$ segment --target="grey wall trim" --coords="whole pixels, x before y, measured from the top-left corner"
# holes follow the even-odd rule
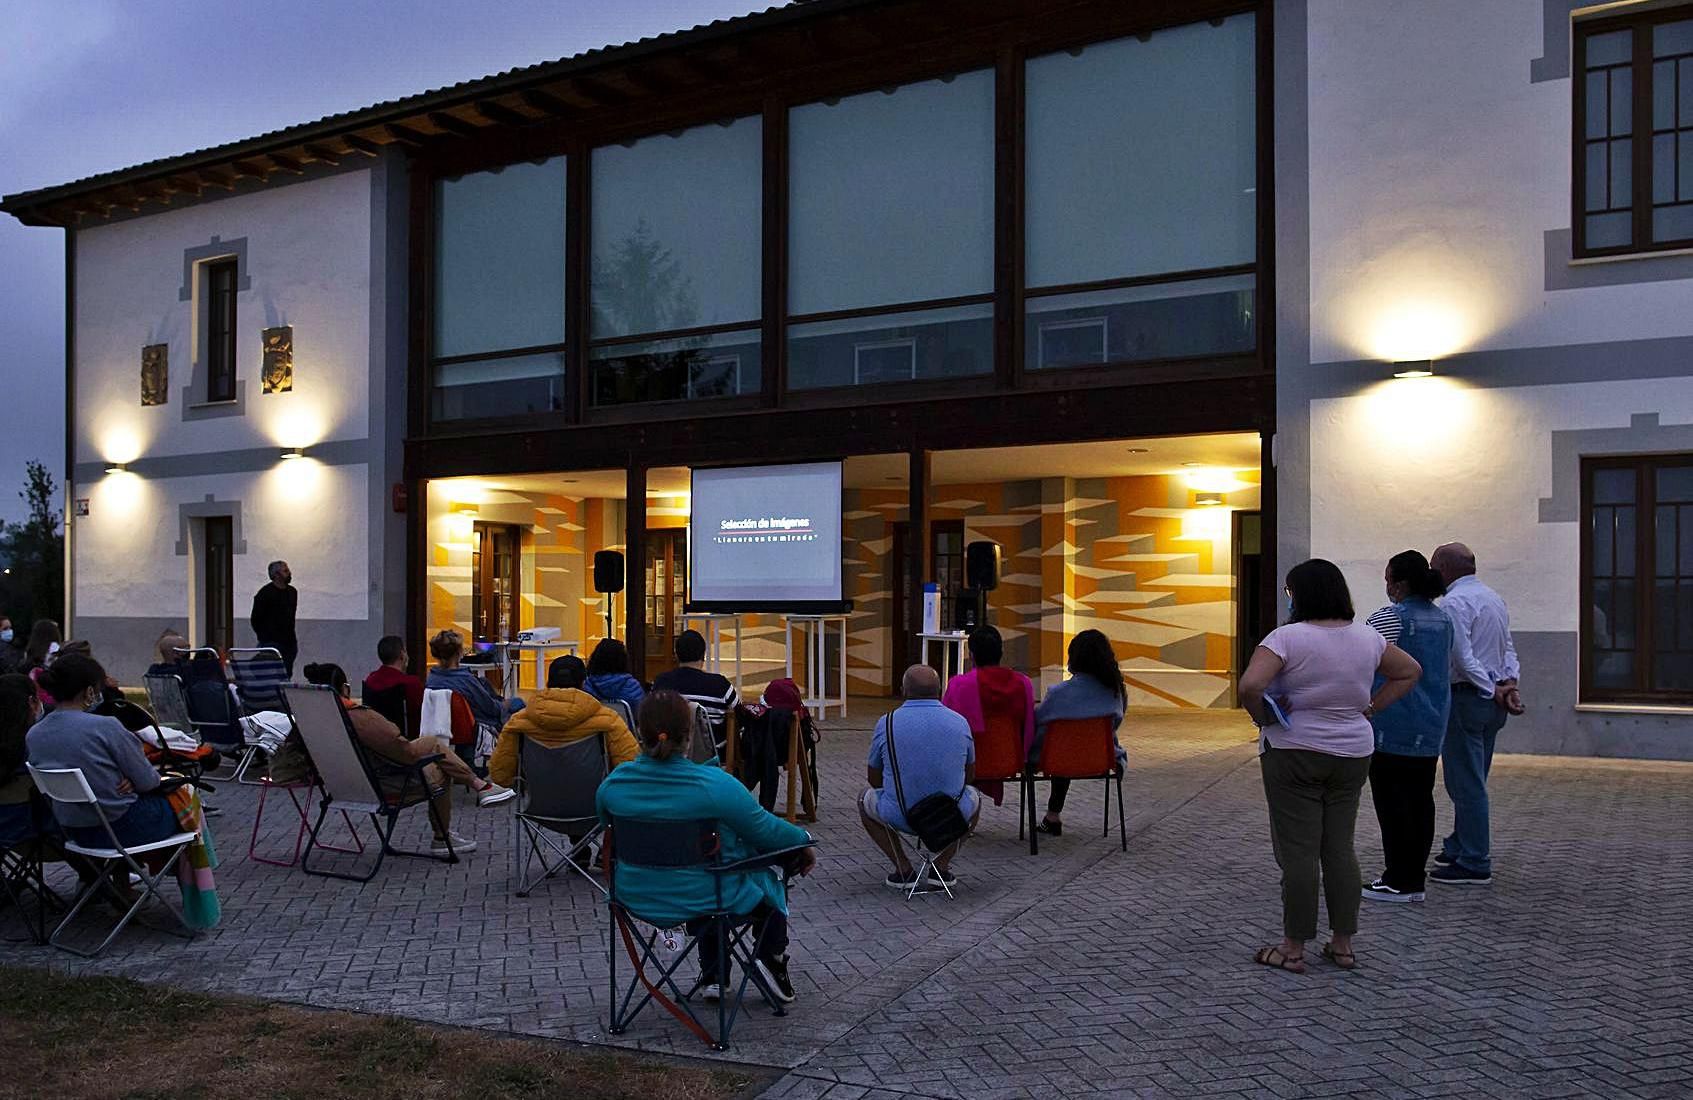
[[[1680,280],[1693,280],[1693,255],[1655,255],[1648,253],[1602,262],[1572,264],[1573,232],[1568,228],[1544,231],[1544,289],[1550,291]]]
[[[1558,431],[1551,432],[1553,496],[1539,500],[1539,523],[1579,522],[1581,493],[1580,472],[1581,457],[1589,455],[1633,454],[1685,451],[1693,452],[1693,425],[1660,425],[1658,413],[1635,413],[1628,427]]]
[[[1273,64],[1276,273],[1275,286],[1277,423],[1272,449],[1276,481],[1276,545],[1278,562],[1283,569],[1310,556],[1310,402],[1320,378],[1310,367],[1310,256],[1308,18],[1306,1],[1279,2],[1275,7]]]
[[[282,448],[278,446],[204,453],[154,456],[141,458],[127,464],[126,469],[140,477],[160,479],[223,474],[260,472],[271,468],[281,461]],[[379,457],[368,440],[334,440],[304,448],[307,457],[327,465],[349,465],[377,461]],[[79,485],[93,482],[103,476],[107,464],[103,462],[82,462],[75,467],[74,478]]]
[[[1542,0],[1543,44],[1542,56],[1531,61],[1530,70],[1530,83],[1537,83],[1569,77],[1571,60],[1570,43],[1571,14],[1576,8],[1590,5],[1594,0]]]
[[[244,292],[251,289],[251,280],[248,264],[248,239],[243,237],[225,241],[214,233],[208,244],[196,246],[184,250],[182,280],[179,289],[179,301],[187,302],[192,301],[195,281],[198,277],[197,265],[208,260],[230,257],[236,258],[238,269],[237,292]]]
[[[1436,373],[1482,388],[1504,388],[1662,378],[1693,378],[1693,336],[1520,348],[1495,349],[1465,353],[1435,362]],[[1306,370],[1307,379],[1290,380],[1285,364],[1279,372],[1278,387],[1287,387],[1291,380],[1302,386],[1310,399],[1347,396],[1390,377],[1390,364],[1372,359],[1311,364]]]
[[[210,517],[230,517],[232,521],[232,555],[242,556],[248,553],[242,527],[242,505],[240,500],[215,500],[213,494],[207,494],[202,502],[179,504],[179,538],[173,550],[178,557],[189,555],[191,523],[192,519]]]
[[[1522,666],[1522,691],[1528,713],[1509,720],[1498,741],[1499,751],[1674,760],[1693,760],[1693,714],[1597,713],[1576,711],[1578,644],[1575,632],[1516,632],[1513,636]]]

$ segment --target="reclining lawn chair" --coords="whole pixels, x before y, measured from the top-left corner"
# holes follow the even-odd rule
[[[153,686],[149,684],[149,699],[160,723],[196,733],[203,741],[219,751],[232,765],[230,772],[212,777],[220,780],[240,777],[250,762],[251,753],[236,697],[224,675],[222,661],[215,648],[175,649],[184,666],[182,676],[175,677],[183,700],[179,714],[174,706],[166,708],[171,713],[161,713],[160,701],[153,697]],[[186,718],[186,724],[177,726],[178,718]],[[147,677],[148,682],[163,678]]]
[[[727,911],[722,897],[725,875],[781,867],[787,884],[787,868],[806,845],[784,849],[724,864],[719,823],[714,820],[672,821],[614,817],[603,841],[610,851],[607,898],[611,925],[608,949],[611,1003],[608,1031],[619,1036],[650,1002],[656,1001],[714,1050],[727,1050],[730,1031],[741,1010],[749,982],[778,1017],[787,1014],[779,997],[768,986],[755,963],[763,941],[762,932],[755,936],[749,923],[736,923],[740,915]],[[619,864],[655,869],[708,871],[713,877],[717,901],[711,911],[696,914],[686,923],[662,927],[627,905],[618,891],[617,875]],[[717,1003],[717,1028],[714,1035],[693,1011],[690,994],[682,991],[674,977],[689,957],[697,952],[702,934],[717,937],[718,959],[723,960],[725,985]],[[627,987],[620,987],[617,963],[619,937],[635,972]],[[669,962],[662,960],[658,944],[668,932],[686,940]],[[730,997],[734,969],[738,963],[744,976]],[[695,920],[708,922],[698,935],[686,929]],[[655,926],[644,937],[634,922]]]
[[[187,924],[178,905],[159,891],[160,885],[175,876],[176,866],[190,845],[199,840],[199,829],[184,831],[155,842],[127,847],[118,841],[109,820],[80,768],[42,769],[29,765],[28,770],[37,788],[52,801],[87,806],[95,812],[110,841],[110,847],[84,846],[68,839],[63,842],[65,852],[81,856],[95,865],[96,875],[84,885],[76,901],[49,937],[50,944],[84,957],[93,957],[105,949],[139,912],[149,898],[155,898],[169,910],[181,927],[156,929],[191,939],[195,931]],[[91,951],[60,942],[65,932],[89,900],[99,893],[108,893],[126,910],[104,939]],[[132,882],[138,878],[139,894],[132,904],[117,891],[110,876],[113,869],[127,869]],[[151,873],[137,856],[168,853],[157,873]]]
[[[304,873],[364,883],[376,876],[387,854],[458,862],[450,833],[438,816],[433,801],[446,788],[430,784],[425,768],[444,757],[435,753],[403,765],[376,758],[362,747],[339,696],[326,685],[288,685],[282,688],[283,703],[302,738],[322,786],[323,793],[317,818],[311,829],[300,864]],[[309,861],[314,850],[334,850],[318,839],[330,810],[371,815],[380,843],[374,865],[364,874],[313,868]],[[425,805],[433,828],[448,841],[446,856],[394,848],[390,842],[401,811],[421,803]]]
[[[284,710],[280,689],[290,681],[286,666],[279,651],[271,647],[231,648],[228,652],[228,665],[234,681],[234,689],[242,718],[249,718],[262,712],[279,712]],[[247,723],[242,722],[244,750],[234,776],[236,782],[248,785],[258,785],[262,780],[246,778],[248,773],[261,755],[267,755],[263,743]]]
[[[518,732],[518,770],[514,786],[518,792],[513,857],[517,882],[516,895],[525,898],[537,884],[565,869],[574,870],[604,895],[606,889],[590,874],[589,862],[591,846],[604,830],[597,816],[595,799],[599,785],[611,770],[604,733],[599,733],[559,747],[546,747]],[[538,858],[542,872],[534,878],[529,878],[530,865]]]

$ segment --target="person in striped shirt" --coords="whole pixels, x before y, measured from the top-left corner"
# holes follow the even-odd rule
[[[725,676],[705,670],[706,641],[699,631],[688,629],[677,635],[674,649],[678,666],[661,674],[654,681],[654,690],[673,690],[688,701],[700,705],[709,720],[719,755],[724,751],[727,716],[739,701],[735,687]]]

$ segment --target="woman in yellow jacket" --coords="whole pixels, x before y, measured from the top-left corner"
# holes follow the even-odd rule
[[[538,692],[524,709],[513,715],[502,729],[489,762],[489,775],[496,784],[509,785],[514,781],[517,772],[519,734],[552,749],[604,732],[612,769],[639,756],[639,747],[620,715],[580,688],[587,675],[582,660],[570,654],[554,660],[549,668],[547,689]]]

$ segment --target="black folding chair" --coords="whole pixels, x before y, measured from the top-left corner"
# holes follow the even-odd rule
[[[438,752],[404,765],[378,760],[363,749],[339,696],[330,687],[318,685],[287,685],[282,688],[283,703],[298,729],[321,783],[322,800],[299,864],[304,873],[364,883],[376,876],[387,854],[457,862],[450,832],[437,813],[434,801],[445,788],[431,785],[424,769],[444,757]],[[312,868],[310,861],[314,850],[338,850],[318,840],[330,810],[370,814],[379,839],[378,854],[369,871],[363,874]],[[391,839],[401,811],[421,803],[425,804],[434,830],[447,839],[447,855],[393,848]],[[399,778],[398,790],[388,794],[383,785],[383,778]]]
[[[722,858],[721,829],[717,821],[612,818],[604,841],[610,852],[607,893],[611,927],[608,947],[611,997],[609,1033],[620,1036],[647,1005],[656,1000],[712,1049],[724,1051],[750,981],[776,1016],[787,1015],[782,1002],[768,986],[755,963],[764,941],[764,927],[755,936],[745,914],[732,913],[724,906],[724,876],[782,867],[785,886],[793,858],[810,844],[774,851],[726,864]],[[715,903],[712,910],[692,915],[683,922],[666,924],[644,915],[626,903],[618,891],[617,870],[621,864],[655,870],[710,872],[714,881]],[[715,936],[725,984],[717,1003],[718,1024],[715,1036],[693,1011],[690,995],[677,986],[675,974],[698,949],[703,935]],[[635,973],[626,987],[621,987],[616,967],[620,936]],[[657,944],[668,933],[686,940],[668,964],[659,957]],[[730,1004],[729,988],[735,963],[740,965],[743,975]],[[633,924],[638,921],[654,927],[643,937]]]
[[[0,890],[26,932],[29,941],[42,946],[48,942],[47,918],[49,909],[63,909],[63,900],[46,885],[44,877],[44,847],[50,842],[46,834],[51,818],[46,801],[32,788],[28,796],[29,825],[10,832],[0,830]]]
[[[513,854],[518,897],[526,897],[537,884],[567,868],[578,873],[603,894],[606,890],[592,875],[588,865],[592,845],[604,829],[597,816],[595,799],[599,785],[611,770],[604,733],[598,733],[563,746],[546,747],[518,732],[518,770],[514,786],[518,793]],[[530,879],[529,869],[538,858],[541,873]]]
[[[362,691],[362,700],[364,704],[393,723],[408,740],[415,740],[419,734],[417,724],[420,716],[409,714],[405,685],[397,685],[385,689],[375,690],[365,687]]]

